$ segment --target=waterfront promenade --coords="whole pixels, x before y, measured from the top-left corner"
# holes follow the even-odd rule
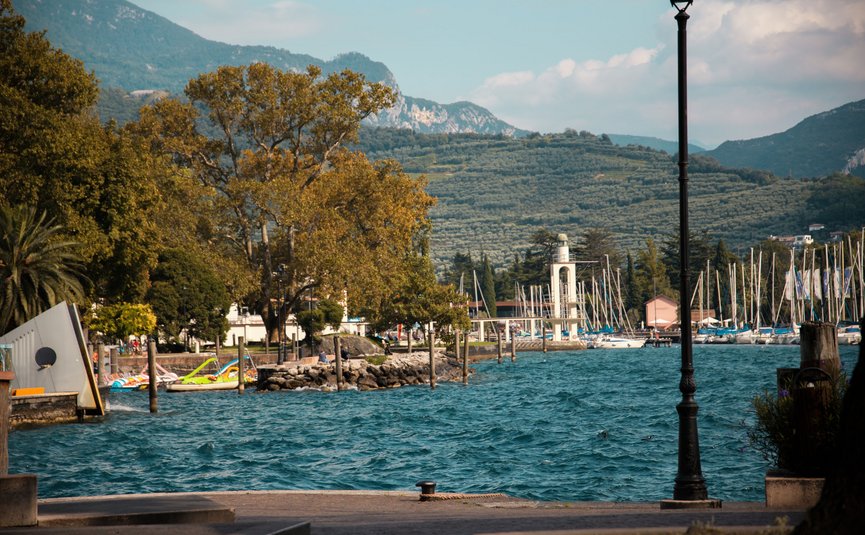
[[[482,497],[459,495],[454,499],[420,502],[419,493],[386,491],[243,491],[237,492],[157,494],[40,500],[39,509],[40,528],[0,529],[0,533],[79,534],[121,533],[126,534],[159,534],[180,533],[184,535],[241,533],[258,535],[305,533],[332,535],[404,534],[409,535],[442,534],[586,534],[590,533],[655,534],[683,533],[690,527],[701,524],[712,527],[696,533],[784,533],[804,516],[801,510],[767,509],[763,503],[745,502],[726,502],[720,510],[660,510],[658,503],[567,502],[540,502],[513,498],[501,495]],[[787,520],[788,528],[773,528],[779,518]],[[148,524],[127,525],[142,520]]]

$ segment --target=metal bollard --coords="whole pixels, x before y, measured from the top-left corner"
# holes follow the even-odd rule
[[[417,481],[416,486],[421,488],[421,496],[427,496],[435,494],[436,482],[428,480]]]

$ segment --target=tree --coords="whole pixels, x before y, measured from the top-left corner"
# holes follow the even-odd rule
[[[495,278],[487,255],[484,254],[482,264],[481,277],[479,283],[486,305],[490,317],[497,317],[495,283]]]
[[[0,206],[0,332],[4,333],[22,324],[62,301],[66,300],[74,302],[81,300],[84,294],[82,267],[76,243],[61,238],[62,228],[49,220],[44,212],[37,214],[35,209],[25,206],[14,207]]]
[[[582,261],[586,261],[597,262],[600,268],[606,269],[608,261],[610,268],[614,270],[621,265],[622,261],[619,250],[616,245],[613,233],[607,229],[601,228],[589,228],[584,232],[578,245],[576,246],[577,258]]]
[[[690,286],[693,292],[701,271],[705,271],[706,261],[713,255],[707,231],[699,232],[689,231],[689,264]],[[661,243],[662,258],[667,270],[667,275],[673,287],[679,288],[680,274],[679,234],[678,229]],[[690,299],[691,295],[686,297]]]
[[[664,295],[672,299],[677,299],[679,292],[672,288],[667,272],[656,245],[652,238],[647,238],[645,242],[645,249],[638,251],[635,267],[635,276],[640,303],[644,303],[657,295]]]
[[[135,336],[154,333],[156,326],[156,317],[149,304],[141,304],[123,303],[121,302],[97,307],[87,316],[86,322],[90,330],[100,332],[108,342],[119,340],[126,343],[130,336]]]
[[[314,308],[310,310],[302,310],[296,312],[296,317],[298,324],[305,333],[305,341],[311,350],[321,342],[320,334],[328,324],[335,329],[339,327],[342,321],[344,310],[342,306],[335,301],[325,299],[318,302]]]
[[[427,256],[416,254],[410,254],[405,263],[410,266],[401,276],[399,283],[391,288],[391,292],[382,296],[380,303],[372,303],[370,307],[361,312],[369,320],[374,330],[386,330],[397,324],[412,325],[418,323],[424,331],[429,322],[435,322],[440,328],[448,327],[466,330],[471,326],[466,306],[467,296],[459,293],[451,284],[439,284],[436,280],[433,265]]]
[[[466,292],[471,293],[471,288],[469,288],[473,283],[473,273],[478,269],[473,260],[470,253],[461,253],[457,252],[451,260],[451,265],[444,274],[442,282],[458,287],[462,286]]]
[[[118,298],[134,301],[141,298],[147,286],[147,271],[155,262],[157,245],[162,242],[153,209],[160,201],[159,189],[153,177],[159,174],[155,166],[164,166],[164,162],[136,144],[132,138],[110,125],[103,127],[92,111],[98,95],[97,80],[79,61],[52,47],[43,33],[25,33],[23,18],[14,13],[10,0],[0,0],[0,168],[0,204],[38,206],[63,229],[62,234],[77,243],[84,271],[92,283],[88,288],[95,296]]]
[[[370,163],[363,154],[348,151],[343,145],[356,139],[360,120],[393,104],[395,94],[384,85],[367,83],[361,75],[347,70],[322,77],[319,68],[311,66],[304,72],[284,72],[262,63],[241,67],[222,67],[191,80],[184,91],[190,102],[167,98],[142,109],[137,131],[154,137],[155,148],[170,153],[208,193],[213,217],[207,221],[210,236],[224,254],[243,264],[250,280],[255,280],[255,290],[247,300],[263,317],[274,337],[278,325],[273,303],[283,302],[289,310],[311,289],[324,298],[340,299],[347,292],[350,308],[355,310],[384,291],[396,275],[417,231],[426,224],[426,214],[433,201],[424,191],[424,181],[408,177],[394,161]],[[276,300],[275,265],[284,264],[283,287],[285,300]]]
[[[179,340],[181,334],[185,331],[187,340],[191,337],[209,341],[222,341],[228,328],[226,315],[231,303],[227,290],[210,266],[193,254],[179,249],[169,249],[160,254],[158,263],[152,274],[152,285],[147,294],[147,299],[156,315],[158,327],[167,339]]]

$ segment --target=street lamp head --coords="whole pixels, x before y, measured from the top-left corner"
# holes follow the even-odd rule
[[[678,10],[679,13],[684,13],[690,7],[694,0],[670,0],[671,5]]]

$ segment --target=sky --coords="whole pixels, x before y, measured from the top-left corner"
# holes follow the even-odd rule
[[[137,4],[207,38],[233,44],[273,46],[327,60],[345,52],[359,52],[386,65],[392,71],[403,94],[446,103],[467,100],[487,108],[499,118],[519,128],[546,133],[570,128],[598,133],[642,135],[677,139],[677,26],[670,2],[659,0],[131,0]],[[728,139],[748,139],[784,131],[807,117],[865,97],[865,0],[696,0],[688,10],[688,139],[709,149]]]

